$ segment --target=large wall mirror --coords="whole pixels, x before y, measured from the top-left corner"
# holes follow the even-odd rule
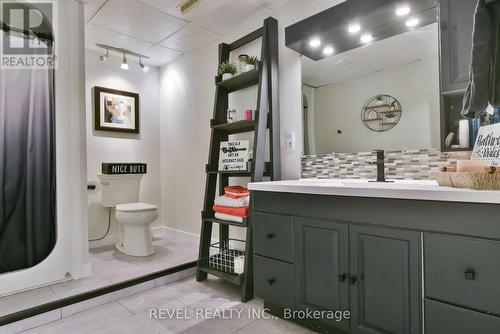
[[[316,61],[302,55],[303,114],[304,154],[316,154],[338,152],[360,152],[378,149],[393,150],[408,149],[439,148],[440,142],[439,130],[440,108],[439,86],[438,27],[436,22],[379,41]]]

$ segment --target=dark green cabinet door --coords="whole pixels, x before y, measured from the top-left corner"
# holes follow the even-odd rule
[[[467,87],[469,76],[469,70],[471,58],[472,38],[473,24],[475,8],[477,1],[469,0],[440,0],[440,24],[441,58],[441,69],[442,91],[446,92],[463,89]]]
[[[298,309],[341,311],[348,310],[348,284],[347,280],[348,274],[348,225],[306,218],[294,218],[296,254],[295,259],[295,277]],[[337,328],[349,329],[348,321],[337,321],[327,318],[322,321]]]
[[[350,279],[351,332],[357,334],[421,334],[421,300],[420,249],[420,236],[419,232],[351,225],[349,230],[350,242]]]

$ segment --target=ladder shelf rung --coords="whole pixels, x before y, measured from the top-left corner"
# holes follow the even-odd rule
[[[236,75],[229,79],[224,80],[220,80],[220,77],[216,77],[216,85],[225,89],[230,93],[236,91],[255,85],[259,83],[259,65],[257,64],[255,69]]]
[[[246,170],[216,170],[212,168],[207,164],[205,167],[207,175],[208,174],[217,174],[224,175],[232,177],[251,177],[252,175],[252,161],[248,161]],[[264,169],[264,176],[269,176],[271,175],[270,170],[271,172],[271,163],[269,162],[265,162]]]
[[[198,269],[209,274],[216,276],[241,287],[244,275],[245,274],[236,275],[217,270],[209,267],[202,261],[199,260]]]
[[[242,227],[247,227],[248,217],[243,217],[242,223],[238,222],[231,221],[219,219],[214,217],[214,212],[212,211],[203,211],[202,214],[202,220],[205,221],[220,224],[235,226]]]
[[[256,120],[245,120],[237,121],[232,123],[224,122],[220,122],[216,120],[212,119],[211,122],[211,128],[215,130],[223,131],[227,131],[229,135],[234,134],[249,132],[255,131],[257,124]],[[270,128],[271,120],[268,116],[267,128]]]

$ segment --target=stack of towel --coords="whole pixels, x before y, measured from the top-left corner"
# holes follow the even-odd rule
[[[215,213],[215,218],[223,220],[238,222],[243,222],[243,217],[248,216],[249,200],[250,193],[248,189],[240,186],[228,186],[224,188],[225,194],[216,198],[214,204],[213,209]]]

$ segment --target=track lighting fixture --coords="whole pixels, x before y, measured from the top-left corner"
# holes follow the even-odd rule
[[[127,59],[125,53],[123,55],[122,65],[121,63],[121,69],[125,70],[129,70],[128,60]]]
[[[109,45],[100,44],[96,44],[96,46],[105,50],[107,52],[103,55],[99,55],[99,62],[103,62],[107,61],[110,56],[110,51],[121,54],[123,56],[120,68],[124,70],[129,70],[129,62],[128,64],[129,57],[134,57],[138,58],[138,63],[143,72],[147,73],[151,68],[143,63],[143,59],[150,59],[149,57],[141,54],[136,53],[126,49],[114,47]]]
[[[144,73],[147,73],[150,69],[150,67],[146,65],[145,66],[142,62],[142,58],[139,58],[139,65]]]
[[[109,57],[109,50],[106,49],[106,54],[104,55],[99,56],[99,61],[101,62],[105,62]]]

